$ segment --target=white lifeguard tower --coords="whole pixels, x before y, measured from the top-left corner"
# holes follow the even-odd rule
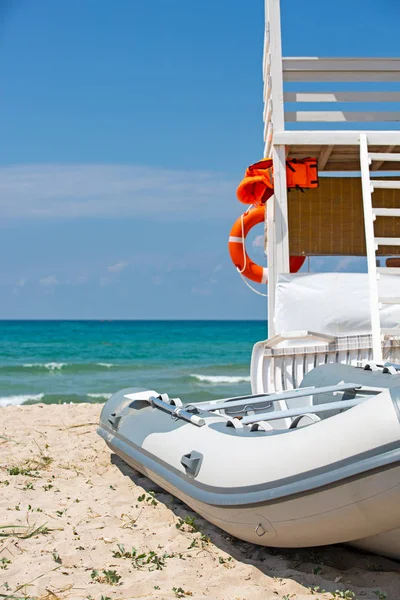
[[[275,184],[273,197],[267,202],[266,221],[267,235],[265,241],[269,269],[268,302],[269,339],[254,345],[251,369],[253,394],[296,388],[307,372],[316,366],[328,362],[338,362],[357,366],[369,361],[373,368],[400,357],[400,269],[400,222],[400,180],[393,173],[400,170],[400,112],[389,109],[399,103],[400,58],[362,58],[282,57],[280,0],[266,0],[265,38],[263,59],[265,156],[273,159]],[[289,273],[289,255],[367,256],[368,273]],[[317,157],[320,184],[318,189],[288,192],[286,184],[286,158],[302,158]],[[382,113],[369,110],[371,103],[390,108]]]

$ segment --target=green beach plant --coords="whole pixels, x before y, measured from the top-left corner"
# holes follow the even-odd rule
[[[135,548],[133,548],[129,551],[125,550],[124,544],[117,544],[118,550],[113,550],[112,554],[114,558],[122,558],[131,560],[134,568],[139,569],[143,569],[147,567],[149,571],[157,570],[161,570],[165,567],[166,559],[176,557],[176,555],[167,553],[159,554],[156,551],[140,552]]]
[[[220,557],[222,556],[218,557],[219,564],[227,565],[233,561],[232,557],[223,558],[224,557]]]
[[[150,505],[155,506],[159,505],[155,498],[155,492],[151,491],[150,490],[147,494],[145,493],[141,495],[137,498],[138,502],[142,502],[147,504]]]
[[[179,518],[178,519],[178,523],[175,524],[176,528],[182,531],[187,531],[191,533],[193,532],[197,532],[198,530],[195,517],[186,516],[185,519]]]
[[[117,585],[121,579],[121,576],[114,570],[110,570],[104,569],[101,575],[97,570],[93,569],[91,573],[91,579],[99,583],[106,583],[110,585]]]
[[[45,524],[38,527],[33,526],[13,525],[0,525],[0,538],[15,537],[19,539],[28,539],[34,537],[38,535],[46,535],[52,530],[46,527]]]
[[[2,557],[0,560],[0,569],[4,570],[7,569],[9,564],[11,564],[12,561],[9,559],[5,557]]]
[[[53,550],[52,555],[53,558],[56,563],[61,564],[62,564],[62,560],[60,556],[56,550]]]
[[[183,588],[179,587],[178,588],[174,587],[173,586],[172,591],[177,598],[183,598],[187,596],[193,596],[193,593],[189,591],[185,591]]]
[[[25,468],[17,466],[7,467],[7,471],[10,476],[17,476],[19,475],[33,477],[37,477],[38,473],[37,472],[33,473],[31,468]]]
[[[337,599],[352,600],[355,598],[355,594],[353,591],[346,589],[348,590],[336,590],[335,592],[331,592],[332,596],[332,598]]]

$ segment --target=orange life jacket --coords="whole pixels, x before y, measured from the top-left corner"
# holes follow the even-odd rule
[[[266,158],[250,166],[246,169],[245,176],[237,188],[237,196],[240,201],[246,204],[252,204],[256,206],[263,205],[274,194],[274,186],[273,163],[272,159]],[[318,187],[318,180],[317,159],[313,158],[305,158],[303,159],[290,159],[286,161],[286,169],[287,185],[288,189],[294,188],[301,189],[305,189]]]

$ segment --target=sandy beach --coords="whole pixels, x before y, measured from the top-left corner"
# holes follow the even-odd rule
[[[110,451],[95,433],[101,406],[85,404],[44,406],[38,405],[10,407],[1,410],[2,425],[0,440],[0,598],[99,600],[145,598],[203,598],[219,600],[264,600],[269,599],[300,600],[311,597],[322,600],[336,598],[372,600],[397,600],[400,596],[400,564],[390,560],[340,547],[282,551],[254,546],[235,540],[199,517],[183,504],[131,469]]]

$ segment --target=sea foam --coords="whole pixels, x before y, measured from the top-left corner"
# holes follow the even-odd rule
[[[250,376],[237,376],[215,375],[211,375],[191,374],[191,376],[199,381],[204,383],[217,384],[231,384],[245,382],[250,382]]]
[[[47,363],[36,363],[24,364],[23,367],[28,368],[41,368],[46,369],[52,371],[56,370],[60,370],[67,365],[67,363],[51,362]]]
[[[11,406],[21,405],[29,401],[40,401],[44,396],[43,392],[42,394],[28,395],[16,395],[10,396],[0,397],[0,407],[4,407]]]

